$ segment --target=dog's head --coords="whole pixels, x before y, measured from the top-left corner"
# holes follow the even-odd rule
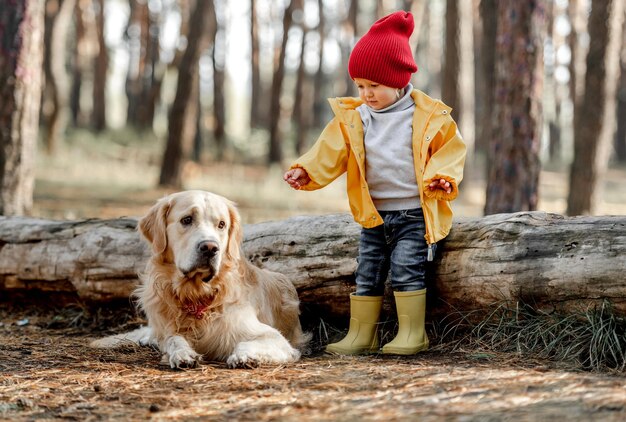
[[[172,266],[188,280],[201,280],[206,283],[217,277],[222,269],[235,265],[240,258],[240,249],[242,234],[239,214],[232,202],[218,195],[203,191],[186,191],[169,195],[159,200],[139,222],[139,230],[152,247],[153,256],[159,265]]]

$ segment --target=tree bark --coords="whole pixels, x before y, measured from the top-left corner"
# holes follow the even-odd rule
[[[426,26],[428,27],[427,34],[427,39],[424,40],[426,50],[424,63],[419,63],[418,66],[422,65],[423,71],[428,75],[426,79],[425,86],[429,95],[434,98],[441,98],[442,94],[441,78],[442,66],[442,53],[445,49],[443,36],[444,32],[445,12],[441,10],[442,8],[436,6],[434,2],[428,2],[427,9],[427,17]]]
[[[458,32],[459,42],[459,72],[458,79],[459,99],[460,103],[458,108],[460,109],[458,127],[467,146],[467,156],[471,163],[475,149],[475,100],[476,94],[474,64],[475,60],[474,51],[474,13],[472,1],[458,1],[459,21],[459,28]]]
[[[309,30],[303,21],[301,25],[302,31],[302,36],[300,50],[300,60],[297,72],[292,120],[295,126],[295,139],[294,144],[296,155],[300,156],[305,152],[306,142],[310,119],[312,112],[311,96],[308,90],[307,78],[305,66],[305,58],[307,42],[307,38]]]
[[[250,0],[250,32],[251,52],[250,56],[251,82],[251,97],[250,120],[250,128],[260,127],[264,119],[262,117],[262,102],[260,101],[262,97],[262,88],[260,70],[260,45],[257,13],[256,0]]]
[[[615,148],[616,160],[622,164],[626,164],[626,60],[623,60],[620,75],[619,89],[617,95],[617,127],[614,144]],[[626,54],[622,55],[626,58]]]
[[[183,140],[181,150],[182,155],[181,166],[187,158],[199,163],[204,148],[203,131],[203,113],[201,101],[200,83],[200,66],[198,65],[192,78],[193,86],[189,94],[190,95],[182,131],[180,137]],[[182,177],[180,183],[182,184]]]
[[[297,9],[302,9],[302,0],[290,0],[289,5],[284,9],[283,19],[281,44],[275,55],[276,59],[275,62],[271,96],[269,123],[270,123],[269,134],[270,138],[269,143],[268,164],[280,163],[283,159],[282,142],[282,134],[280,129],[281,115],[281,97],[283,82],[285,74],[285,60],[288,38],[293,19],[293,12]]]
[[[63,136],[67,127],[69,106],[70,82],[66,67],[66,51],[67,37],[76,1],[72,0],[53,0],[46,3],[46,18],[44,66],[46,78],[46,92],[50,97],[47,102],[49,102],[49,109],[46,118],[47,131],[44,142],[48,154],[53,154],[58,150],[59,138]]]
[[[584,34],[586,34],[588,25],[586,9],[584,6],[585,1],[579,0],[569,0],[567,9],[571,28],[568,38],[568,43],[571,55],[569,66],[570,75],[569,86],[569,95],[574,107],[574,116],[573,123],[577,120],[575,115],[579,112],[581,100],[584,88],[584,77],[586,68],[586,64],[584,58],[587,48],[581,40]]]
[[[446,7],[445,21],[446,27],[445,58],[442,79],[442,101],[453,108],[452,115],[455,120],[467,146],[468,155],[472,156],[474,152],[474,99],[475,95],[473,77],[474,79],[473,65],[474,61],[473,48],[473,30],[472,26],[473,16],[471,2],[460,0],[446,0]]]
[[[448,238],[439,245],[428,286],[431,303],[428,311],[434,316],[441,316],[454,311],[473,312],[478,317],[491,311],[500,301],[522,301],[545,311],[572,312],[610,300],[618,314],[626,314],[626,216],[568,217],[540,212],[513,213],[456,221]],[[137,283],[137,273],[143,270],[149,251],[137,233],[135,219],[93,220],[66,222],[18,218],[0,218],[0,290],[2,298],[12,292],[36,291],[66,293],[79,300],[98,303],[113,299],[127,300]],[[304,311],[330,318],[347,316],[349,312],[348,294],[354,290],[354,275],[360,227],[346,214],[325,216],[304,216],[245,226],[244,253],[256,265],[285,274],[292,280],[298,290]]]
[[[109,58],[104,36],[105,26],[104,14],[105,0],[97,0],[94,4],[97,9],[96,20],[96,30],[98,46],[98,51],[94,61],[93,96],[92,127],[98,132],[103,131],[106,127],[106,93],[107,77]]]
[[[159,186],[168,186],[180,188],[182,184],[182,168],[185,157],[191,150],[195,133],[197,110],[191,110],[192,108],[197,109],[198,97],[194,93],[197,89],[199,60],[202,50],[206,47],[205,38],[209,41],[207,35],[214,33],[206,22],[216,22],[210,15],[215,13],[213,1],[197,1],[196,7],[190,18],[190,29],[188,35],[188,44],[180,64],[175,98],[169,115],[167,144],[163,156],[159,182]],[[192,126],[194,130],[189,130]]]
[[[127,108],[127,124],[134,125],[140,129],[152,128],[152,124],[154,105],[150,103],[150,99],[148,94],[151,90],[151,86],[154,81],[154,69],[158,62],[159,43],[158,38],[158,25],[154,20],[147,1],[129,0],[130,15],[125,35],[128,43],[129,63],[125,86],[128,103]],[[152,36],[153,31],[157,37]]]
[[[74,42],[72,53],[71,74],[72,72],[69,104],[72,122],[73,126],[79,126],[81,118],[81,91],[83,83],[83,75],[85,68],[84,63],[85,49],[85,45],[88,41],[84,15],[88,3],[84,1],[76,1],[74,12],[75,29]]]
[[[346,18],[343,24],[343,42],[340,42],[341,56],[342,60],[341,73],[345,82],[345,88],[342,96],[346,97],[353,96],[359,96],[348,70],[348,64],[350,55],[358,36],[363,35],[360,31],[358,20],[360,8],[359,0],[351,0]],[[381,2],[377,2],[376,14],[371,22],[372,24],[377,20],[383,17],[381,8],[382,6]]]
[[[542,129],[542,90],[543,44],[546,31],[545,24],[545,6],[543,0],[528,2],[507,1],[498,3],[498,26],[496,48],[495,79],[493,113],[493,124],[495,129],[491,135],[489,154],[490,170],[488,175],[485,214],[535,210],[537,205],[540,168],[539,152]]]
[[[480,0],[479,9],[481,20],[480,49],[477,49],[477,88],[476,108],[478,115],[476,133],[476,150],[482,152],[487,152],[492,133],[492,117],[495,71],[495,57],[497,22],[497,0]],[[487,159],[487,164],[486,173],[489,174],[489,162]]]
[[[314,99],[313,108],[313,125],[316,127],[321,127],[325,124],[324,120],[324,111],[327,106],[326,97],[326,88],[329,84],[325,83],[327,79],[324,73],[323,65],[325,58],[324,47],[326,40],[326,20],[323,0],[318,0],[318,5],[319,23],[318,27],[319,39],[318,55],[319,59],[317,71],[316,71],[313,84],[313,95]]]
[[[579,111],[575,113],[574,132],[574,159],[570,169],[569,192],[567,202],[567,215],[593,214],[595,205],[602,196],[600,180],[604,177],[608,164],[609,151],[615,129],[616,94],[619,71],[619,57],[624,8],[623,1],[616,0],[608,1],[593,0],[589,21],[589,34],[590,44],[586,62],[585,89]]]
[[[446,27],[445,32],[445,48],[442,85],[442,99],[448,106],[453,107],[452,114],[453,118],[459,123],[459,114],[461,110],[461,105],[459,87],[460,66],[459,29],[459,9],[458,0],[447,0],[446,4],[445,23]]]
[[[561,106],[562,101],[561,96],[563,86],[556,77],[556,73],[559,66],[559,62],[556,53],[561,46],[563,41],[558,29],[555,20],[559,18],[560,12],[560,7],[551,1],[547,6],[548,12],[547,11],[548,24],[546,46],[552,52],[549,52],[550,58],[545,59],[544,82],[544,89],[546,93],[544,105],[544,119],[547,130],[547,140],[548,158],[550,162],[560,163],[561,157],[561,126],[560,122]]]
[[[626,25],[623,25],[622,34],[620,60],[620,73],[617,94],[617,127],[614,144],[615,144],[615,152],[617,161],[622,164],[626,164]]]
[[[210,23],[214,29],[214,33],[211,38],[216,40],[213,45],[212,53],[213,73],[213,134],[215,146],[215,159],[221,162],[225,154],[226,144],[225,128],[226,122],[226,107],[224,90],[226,75],[225,69],[226,57],[226,28],[221,26],[219,23],[225,21],[225,16],[218,20],[216,14],[212,14],[211,18],[216,20]],[[225,14],[226,10],[221,12]]]
[[[0,215],[21,215],[31,212],[33,197],[35,156],[37,143],[42,77],[44,17],[44,0],[15,1],[12,6],[0,8],[0,100],[2,104],[0,108]]]

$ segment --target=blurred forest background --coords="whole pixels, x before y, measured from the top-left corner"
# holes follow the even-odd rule
[[[294,214],[348,211],[342,179],[315,193],[291,192],[281,178],[291,159],[309,148],[332,115],[325,98],[357,94],[346,68],[351,47],[376,19],[399,9],[411,11],[416,23],[411,43],[419,69],[412,79],[413,86],[450,105],[468,147],[466,174],[456,206],[459,216],[541,209],[570,215],[591,214],[626,214],[626,8],[623,0],[237,0],[0,0],[0,215],[27,214],[49,218],[112,217],[141,214],[162,194],[187,187],[213,190],[238,202],[246,223],[279,218]]]

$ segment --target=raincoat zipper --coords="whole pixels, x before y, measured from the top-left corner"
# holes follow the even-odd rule
[[[420,167],[422,171],[420,173],[420,177],[418,181],[420,188],[420,200],[422,204],[424,203],[423,182],[422,184],[423,177],[423,173],[425,164],[422,164],[422,150],[424,145],[424,141],[425,133],[429,123],[437,108],[436,104],[426,120],[426,124],[422,135],[420,147]],[[433,230],[427,213],[423,213],[424,217],[426,233],[425,232],[425,237],[428,244],[427,259],[428,262],[432,262],[434,259],[434,250],[433,245],[435,244],[431,242]]]

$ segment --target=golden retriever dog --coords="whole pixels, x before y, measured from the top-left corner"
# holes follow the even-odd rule
[[[203,191],[185,191],[167,196],[158,201],[139,222],[139,231],[151,245],[152,255],[141,278],[141,283],[134,294],[148,321],[148,326],[128,333],[111,336],[91,342],[92,347],[107,348],[119,346],[129,341],[157,346],[163,354],[163,360],[173,368],[195,367],[201,359],[226,362],[229,367],[247,367],[262,364],[283,364],[297,361],[309,338],[302,331],[299,319],[299,301],[295,287],[284,275],[254,267],[242,254],[242,228],[239,215],[233,203],[218,195]]]

